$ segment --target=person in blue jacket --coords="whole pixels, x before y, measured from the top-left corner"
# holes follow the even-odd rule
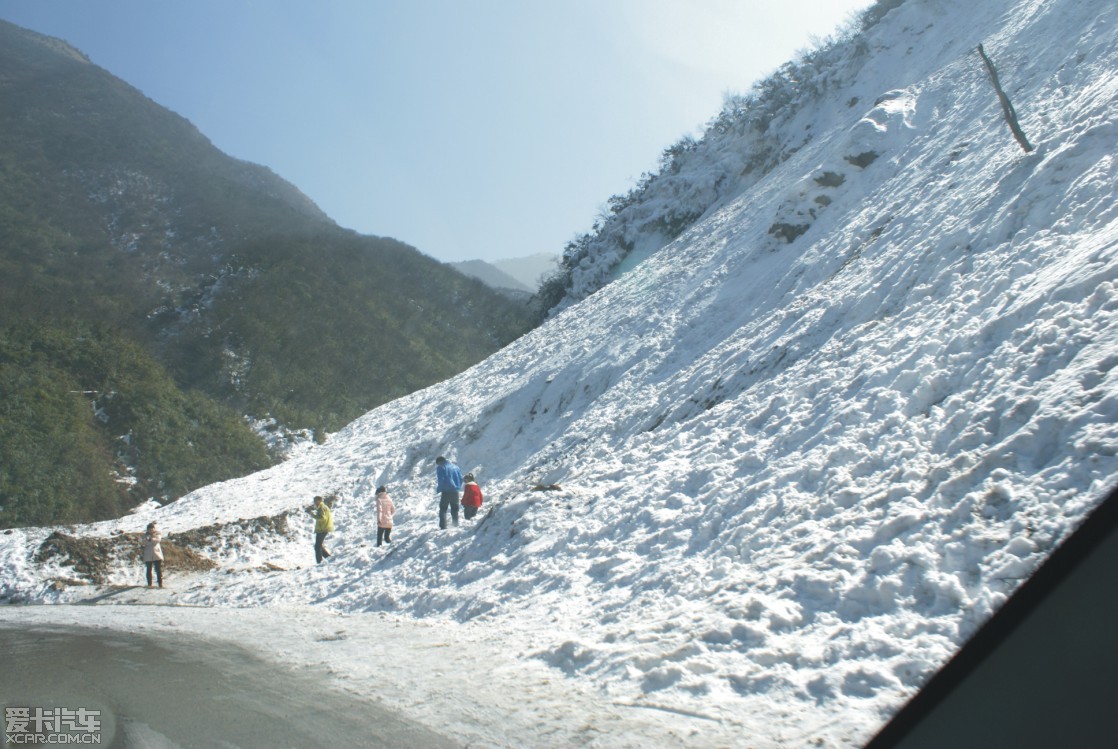
[[[450,510],[454,526],[458,526],[458,520],[460,496],[464,483],[460,468],[453,462],[440,455],[436,460],[437,493],[440,495],[439,524],[440,529],[445,529],[447,525],[447,511]]]

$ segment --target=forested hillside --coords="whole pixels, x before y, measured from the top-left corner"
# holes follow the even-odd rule
[[[0,526],[110,517],[149,497],[170,500],[193,488],[261,468],[278,458],[249,423],[270,424],[275,437],[304,433],[320,437],[381,403],[452,376],[514,339],[530,327],[528,310],[398,240],[358,235],[335,225],[312,201],[268,169],[221,154],[190,122],[158,105],[65,43],[0,21],[0,397]]]

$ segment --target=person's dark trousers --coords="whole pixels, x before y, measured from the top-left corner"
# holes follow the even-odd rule
[[[329,557],[330,553],[325,548],[323,544],[327,533],[315,533],[315,547],[316,563],[321,563],[324,559]]]
[[[447,525],[446,517],[448,508],[451,514],[454,526],[458,526],[459,501],[460,499],[458,491],[443,491],[440,495],[440,502],[439,525],[440,529],[445,529]]]
[[[377,534],[377,546],[381,546],[384,543],[391,543],[391,528],[378,527]]]
[[[146,569],[147,585],[150,587],[153,581],[153,568],[154,568],[160,588],[163,584],[162,571],[161,567],[163,563],[159,560],[150,562],[146,562]]]
[[[471,506],[464,506],[463,508],[464,518],[468,520],[473,519],[476,515],[479,508]]]

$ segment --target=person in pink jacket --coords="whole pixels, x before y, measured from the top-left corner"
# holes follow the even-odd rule
[[[376,490],[375,501],[378,528],[377,533],[377,547],[385,543],[391,543],[391,533],[393,526],[393,518],[395,507],[388,493],[387,487],[381,486]]]
[[[464,515],[465,519],[472,519],[477,513],[483,501],[483,495],[472,473],[468,473],[464,478],[465,482],[461,503],[464,510]]]

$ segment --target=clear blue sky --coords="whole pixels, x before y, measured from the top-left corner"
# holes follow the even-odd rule
[[[196,125],[219,148],[232,156],[268,166],[304,192],[340,225],[364,233],[398,238],[443,261],[513,258],[541,252],[559,253],[576,234],[587,231],[611,194],[626,194],[643,172],[654,170],[662,151],[718,114],[725,92],[746,92],[750,85],[872,3],[867,0],[0,0],[0,18],[69,41],[99,65]]]

